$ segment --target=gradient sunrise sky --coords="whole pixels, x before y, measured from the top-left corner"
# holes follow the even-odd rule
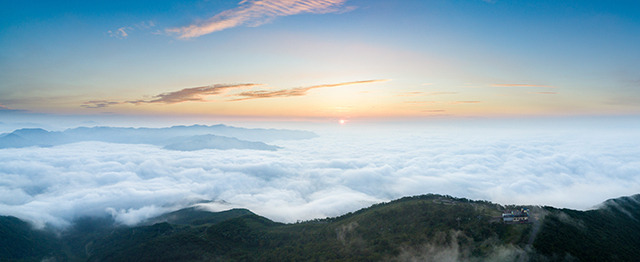
[[[366,0],[258,0],[108,1],[2,1],[0,28],[0,111],[7,113],[40,113],[74,115],[182,115],[355,118],[362,117],[633,115],[640,113],[640,1],[604,1],[411,0],[396,1]]]

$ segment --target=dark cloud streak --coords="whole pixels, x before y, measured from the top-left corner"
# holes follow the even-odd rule
[[[555,88],[557,87],[545,85],[527,84],[493,84],[490,86],[495,87],[538,87],[551,88]]]
[[[103,108],[107,107],[111,105],[122,104],[121,102],[110,101],[104,100],[91,100],[93,101],[88,101],[82,104],[81,107],[94,109],[99,108]]]
[[[240,101],[254,99],[263,98],[282,97],[305,96],[309,90],[328,87],[335,87],[351,85],[360,84],[364,84],[382,82],[389,81],[389,79],[378,79],[376,80],[369,80],[346,82],[334,84],[328,84],[318,85],[306,87],[293,88],[274,91],[267,91],[261,90],[255,91],[251,91],[243,92],[236,95],[242,98],[233,99],[229,101]]]
[[[101,108],[105,108],[112,105],[125,104],[144,104],[157,103],[172,104],[186,102],[205,102],[205,97],[208,96],[221,94],[226,91],[237,88],[244,88],[258,86],[259,84],[246,83],[244,84],[219,84],[204,86],[189,88],[185,88],[181,90],[172,92],[164,93],[155,96],[150,100],[145,100],[141,99],[137,100],[131,100],[122,102],[102,100],[95,100],[84,102],[81,107],[94,109]]]
[[[260,84],[254,84],[249,83],[245,84],[236,84],[230,85],[220,84],[190,88],[186,88],[178,91],[172,92],[164,93],[154,96],[155,99],[149,100],[143,100],[127,101],[126,103],[136,104],[145,103],[161,103],[170,104],[193,101],[203,102],[205,96],[218,95],[225,91],[230,89],[250,87],[258,86]]]
[[[101,108],[105,108],[112,105],[125,104],[151,104],[156,103],[169,104],[173,104],[185,102],[208,102],[204,98],[208,96],[221,95],[234,89],[250,88],[260,86],[263,84],[245,83],[243,84],[220,84],[182,89],[178,91],[163,93],[155,96],[149,100],[140,99],[138,100],[130,100],[122,102],[103,100],[95,100],[84,102],[81,107],[94,109]],[[306,87],[302,87],[272,91],[264,90],[255,90],[229,94],[227,97],[232,97],[232,99],[224,101],[240,101],[253,99],[279,97],[287,97],[302,96],[306,95],[309,90],[321,88],[373,83],[389,81],[389,79],[378,79],[374,80],[368,80],[345,82],[333,84],[325,84]]]

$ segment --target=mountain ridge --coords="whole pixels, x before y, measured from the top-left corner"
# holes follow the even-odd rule
[[[31,248],[39,256],[18,258],[25,261],[51,258],[60,261],[295,261],[313,259],[323,261],[634,261],[640,254],[636,248],[639,244],[640,223],[629,216],[637,217],[640,206],[640,194],[607,200],[598,209],[583,211],[542,206],[504,206],[486,201],[430,194],[403,198],[378,204],[336,217],[286,224],[275,222],[244,209],[236,209],[220,212],[209,212],[194,207],[182,209],[157,217],[137,226],[110,226],[113,220],[89,219],[62,233],[56,238],[44,238],[49,245],[39,246],[34,242]],[[531,214],[531,223],[507,224],[500,220],[503,211],[529,207]],[[11,260],[8,254],[0,253],[0,259]],[[10,236],[4,228],[0,235]],[[0,217],[3,225],[9,217]],[[28,234],[34,235],[41,231],[32,230]]]
[[[178,126],[163,128],[134,128],[98,126],[94,127],[80,127],[59,131],[49,131],[39,128],[29,128],[19,129],[9,133],[0,134],[0,148],[18,148],[34,146],[43,147],[48,147],[77,142],[90,141],[129,144],[148,144],[160,146],[170,150],[189,151],[207,149],[231,149],[276,150],[280,147],[265,143],[280,140],[290,140],[307,139],[317,137],[315,133],[307,131],[279,129],[253,129],[234,127],[220,124],[208,126],[204,125]]]

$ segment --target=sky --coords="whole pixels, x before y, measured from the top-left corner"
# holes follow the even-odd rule
[[[79,126],[157,127],[179,124],[229,124],[242,127],[291,128],[317,132],[317,139],[273,142],[278,151],[245,150],[176,152],[151,145],[126,145],[90,141],[56,146],[0,149],[0,215],[13,215],[39,226],[66,227],[79,217],[110,215],[120,223],[132,225],[156,215],[212,200],[203,207],[216,211],[241,206],[281,223],[336,216],[378,203],[412,195],[434,193],[512,204],[550,205],[563,208],[590,209],[607,199],[640,193],[640,1],[539,0],[535,1],[477,0],[278,0],[0,1],[0,137],[22,127],[40,127],[53,132]]]
[[[331,119],[448,117],[609,116],[638,115],[640,111],[640,4],[636,1],[583,1],[429,0],[425,1],[337,0],[270,0],[100,1],[3,1],[0,15],[0,116],[19,115],[137,116],[162,117],[240,117],[298,119],[326,118]]]

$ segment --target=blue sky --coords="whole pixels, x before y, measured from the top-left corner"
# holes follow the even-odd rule
[[[353,118],[374,117],[604,115],[636,115],[640,110],[640,4],[635,1],[368,1],[346,0],[270,0],[266,1],[44,1],[5,1],[0,24],[0,103],[4,111],[23,110],[33,113],[96,115],[108,113],[122,115],[186,115]],[[185,94],[182,90],[208,86],[254,84],[222,92]],[[179,95],[183,100],[152,102],[161,94]],[[185,30],[190,27],[201,31],[191,36]],[[221,27],[209,32],[206,26]],[[310,88],[304,92],[289,91]]]

